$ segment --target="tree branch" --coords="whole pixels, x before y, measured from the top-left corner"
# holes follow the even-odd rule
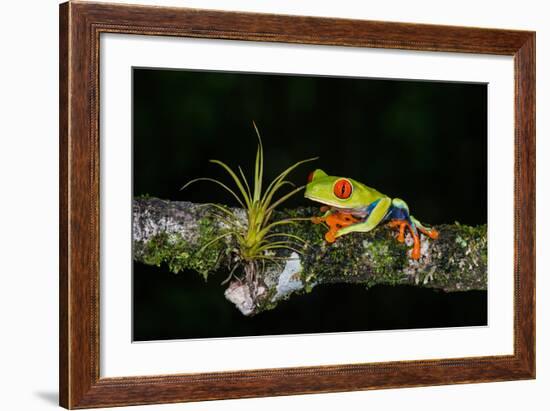
[[[281,264],[266,263],[259,272],[258,284],[253,285],[247,282],[243,273],[237,272],[225,291],[225,296],[245,315],[252,315],[276,307],[278,303],[295,293],[311,291],[316,285],[335,283],[355,283],[370,287],[379,284],[405,284],[440,289],[447,292],[474,290],[485,290],[487,286],[487,240],[486,225],[473,227],[457,224],[436,226],[440,234],[436,241],[422,235],[422,258],[418,261],[408,258],[413,239],[408,236],[404,245],[395,240],[396,232],[383,225],[368,233],[354,233],[340,238],[333,244],[326,243],[323,238],[326,228],[306,221],[300,221],[295,224],[280,226],[280,232],[299,236],[308,242],[302,254],[285,250],[277,252]],[[205,277],[218,270],[230,271],[234,264],[236,247],[230,235],[222,237],[228,228],[217,215],[213,206],[148,198],[133,200],[133,240],[134,260],[153,265],[166,264],[171,271],[176,273],[185,269],[193,269]],[[274,214],[273,221],[289,217],[309,217],[320,214],[318,208],[305,207],[281,211]],[[246,226],[245,210],[236,210],[241,223]]]

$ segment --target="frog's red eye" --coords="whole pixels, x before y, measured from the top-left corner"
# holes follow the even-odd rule
[[[314,171],[313,171],[309,173],[307,178],[307,182],[309,183],[313,181]]]
[[[341,179],[336,182],[334,186],[333,191],[336,196],[337,197],[341,199],[346,199],[350,197],[352,193],[353,189],[352,185],[349,180],[343,179]]]

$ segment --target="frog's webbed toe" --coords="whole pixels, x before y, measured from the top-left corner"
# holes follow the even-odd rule
[[[325,240],[329,243],[334,243],[336,240],[335,231],[331,229],[325,235]]]

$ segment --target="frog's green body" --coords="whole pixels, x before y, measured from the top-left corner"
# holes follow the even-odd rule
[[[407,204],[399,198],[392,199],[376,190],[350,178],[330,176],[319,169],[311,173],[306,188],[305,197],[330,207],[322,217],[312,219],[316,223],[323,221],[329,225],[330,229],[325,238],[331,243],[338,237],[353,232],[366,232],[370,231],[382,223],[388,223],[392,227],[398,227],[400,231],[397,239],[403,243],[405,228],[409,228],[414,241],[413,251],[411,255],[413,259],[420,259],[420,240],[419,231],[433,239],[437,238],[438,234],[435,230],[426,228],[410,214]]]

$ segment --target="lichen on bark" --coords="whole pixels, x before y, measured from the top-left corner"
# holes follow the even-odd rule
[[[441,225],[436,227],[440,234],[436,241],[422,235],[422,258],[418,261],[408,258],[413,238],[407,236],[405,245],[395,241],[395,231],[383,225],[368,233],[355,233],[341,237],[333,244],[326,243],[323,238],[326,228],[306,221],[301,221],[293,224],[278,227],[280,232],[296,235],[306,240],[307,244],[302,253],[298,254],[287,250],[278,250],[278,257],[283,257],[280,264],[266,264],[260,274],[260,284],[254,292],[239,273],[240,280],[231,281],[225,291],[225,295],[244,315],[253,315],[266,310],[275,308],[280,301],[289,298],[294,294],[311,291],[317,284],[354,283],[369,287],[379,284],[399,285],[404,284],[440,289],[447,292],[474,290],[485,290],[487,286],[487,225],[472,227],[459,224]],[[233,264],[235,247],[230,236],[203,247],[221,234],[227,229],[210,206],[183,202],[161,200],[154,198],[140,198],[133,201],[133,231],[134,259],[147,264],[160,266],[165,263],[170,271],[177,273],[185,269],[192,269],[207,279],[209,274],[218,270],[229,271]],[[289,217],[309,217],[320,214],[318,208],[303,207],[275,212],[272,218],[276,220]],[[246,224],[245,213],[241,210],[236,215]]]

